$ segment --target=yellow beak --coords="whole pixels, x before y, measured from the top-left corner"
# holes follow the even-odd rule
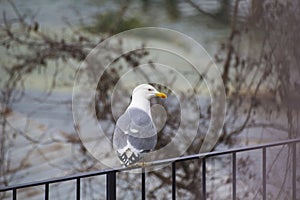
[[[161,92],[159,92],[155,94],[157,97],[163,98],[167,98],[167,95]]]

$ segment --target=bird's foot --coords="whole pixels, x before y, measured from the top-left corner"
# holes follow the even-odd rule
[[[130,165],[125,165],[125,167],[132,168],[138,168],[136,167],[144,168],[151,165],[150,163],[144,162],[136,162],[138,163],[128,164]]]
[[[139,167],[143,168],[151,166],[151,163],[149,162],[138,162],[134,164],[135,167]]]

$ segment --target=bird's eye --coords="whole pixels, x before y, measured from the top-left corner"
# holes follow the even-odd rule
[[[148,91],[153,91],[153,89],[149,88]]]

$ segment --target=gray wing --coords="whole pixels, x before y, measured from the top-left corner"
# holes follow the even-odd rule
[[[116,126],[121,129],[124,133],[131,135],[135,137],[143,138],[147,138],[153,136],[157,134],[155,126],[150,116],[144,111],[140,109],[136,108],[129,108],[118,120]]]
[[[115,149],[121,149],[125,147],[129,143],[135,148],[140,151],[145,151],[152,150],[155,146],[157,142],[157,134],[155,126],[151,118],[147,113],[140,109],[136,108],[130,108],[118,119],[114,133],[113,141]]]
[[[140,138],[129,135],[128,138],[129,143],[137,149],[141,151],[141,152],[145,152],[153,150],[155,148],[157,141],[157,135],[152,136],[147,138]]]
[[[127,137],[129,137],[125,134],[124,133],[120,128],[116,127],[114,131],[113,140],[113,145],[115,150],[123,149],[126,145],[127,147]]]

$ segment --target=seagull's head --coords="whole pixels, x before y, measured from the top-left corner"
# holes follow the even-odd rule
[[[138,85],[133,91],[132,96],[133,97],[137,96],[135,97],[145,98],[149,100],[154,97],[167,98],[167,95],[163,93],[158,91],[152,86],[148,84],[140,84],[142,85]]]

